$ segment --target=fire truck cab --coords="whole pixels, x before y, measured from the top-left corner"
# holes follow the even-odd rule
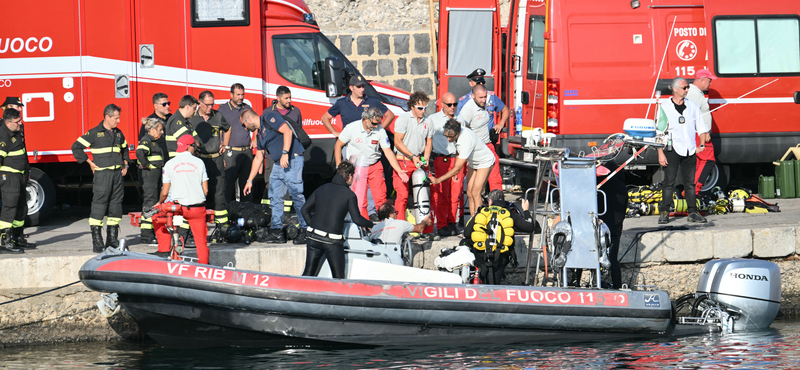
[[[119,127],[125,135],[133,158],[142,118],[153,113],[152,95],[159,92],[166,93],[172,103],[171,112],[178,110],[177,101],[185,94],[196,96],[204,90],[213,91],[217,104],[229,101],[231,84],[240,83],[245,86],[245,102],[260,113],[272,104],[277,87],[283,85],[291,89],[294,105],[302,111],[304,129],[312,139],[314,145],[307,150],[305,171],[312,181],[333,175],[332,160],[335,138],[325,130],[320,120],[324,112],[347,91],[347,78],[360,73],[321,31],[303,0],[190,0],[170,1],[148,0],[83,0],[55,1],[34,0],[4,4],[3,14],[13,15],[0,24],[0,96],[20,96],[24,103],[23,116],[29,158],[33,168],[31,185],[28,190],[30,223],[37,224],[49,214],[55,203],[55,187],[88,187],[92,180],[88,166],[78,166],[69,148],[80,135],[101,122],[103,107],[112,102],[122,108]],[[382,86],[383,94],[368,84],[366,93],[379,98],[398,115],[403,110],[393,102],[409,94],[390,86]],[[341,121],[332,123],[341,129]]]

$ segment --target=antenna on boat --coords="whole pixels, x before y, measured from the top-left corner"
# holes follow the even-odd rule
[[[648,103],[648,107],[647,112],[644,118],[646,119],[649,115],[649,112],[652,105],[652,101],[655,94],[660,76],[666,56],[667,51],[669,47],[671,38],[677,18],[677,16],[675,16],[670,30],[668,40],[665,47],[662,57],[661,65],[659,67],[656,80]]]

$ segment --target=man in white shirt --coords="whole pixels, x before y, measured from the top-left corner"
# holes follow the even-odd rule
[[[344,127],[337,139],[334,150],[334,157],[337,168],[342,160],[342,149],[346,144],[348,147],[347,151],[356,168],[355,178],[351,186],[358,199],[360,212],[364,218],[368,218],[366,192],[369,187],[376,204],[383,204],[386,200],[386,187],[383,172],[383,166],[380,162],[381,150],[385,154],[392,167],[402,182],[407,182],[408,178],[397,162],[395,155],[391,152],[389,139],[381,124],[383,115],[378,107],[371,107],[363,112],[360,124],[356,121]]]
[[[208,191],[208,178],[204,162],[199,158],[194,156],[195,148],[195,141],[192,135],[183,135],[177,141],[177,154],[163,166],[163,185],[159,200],[155,207],[159,207],[170,195],[173,202],[179,203],[182,207],[183,220],[189,224],[195,240],[197,250],[198,262],[202,264],[209,264],[209,251],[207,245],[207,228],[205,202]],[[158,222],[155,226],[155,231],[158,242],[158,250],[155,255],[165,257],[169,255],[171,238],[164,224]]]
[[[444,126],[444,134],[448,141],[455,144],[456,149],[458,153],[453,169],[438,177],[431,177],[431,183],[435,185],[458,174],[466,163],[467,167],[467,194],[469,202],[471,217],[477,213],[482,201],[480,194],[486,183],[490,170],[494,167],[495,159],[488,147],[481,142],[476,133],[468,128],[464,127],[455,119],[449,119]]]
[[[398,212],[392,204],[388,202],[380,206],[378,210],[378,215],[381,221],[372,228],[371,235],[372,242],[379,242],[389,244],[400,244],[405,234],[412,232],[421,233],[426,226],[433,225],[429,216],[422,219],[419,224],[414,225],[404,220],[397,219]]]
[[[464,186],[465,167],[451,178],[431,187],[432,193],[432,205],[436,219],[436,224],[439,235],[443,237],[457,235],[456,218],[462,201],[461,196]],[[447,92],[442,97],[442,110],[428,117],[433,130],[431,158],[433,162],[435,175],[442,175],[452,170],[455,164],[456,151],[455,144],[448,141],[444,134],[444,126],[447,121],[454,118],[457,102],[454,94]]]
[[[673,150],[658,149],[659,164],[664,168],[665,176],[662,201],[660,207],[659,224],[668,224],[670,209],[673,205],[673,195],[676,178],[679,170],[683,179],[689,222],[706,222],[706,218],[697,212],[696,197],[694,190],[695,167],[697,161],[695,153],[703,151],[704,147],[696,147],[695,135],[705,134],[707,129],[701,115],[699,106],[690,100],[685,99],[689,89],[688,81],[680,77],[676,77],[671,84],[673,96],[660,104],[660,109],[666,114],[669,123],[666,131],[672,142]]]
[[[710,87],[712,80],[717,79],[711,72],[705,69],[701,69],[696,73],[694,82],[689,85],[689,89],[686,98],[692,101],[700,107],[700,111],[707,130],[705,134],[696,135],[696,145],[704,149],[697,153],[697,162],[695,174],[695,193],[699,194],[702,187],[713,167],[716,166],[714,148],[710,140],[710,133],[713,122],[707,97],[705,97],[705,93]]]
[[[488,92],[484,85],[478,84],[473,87],[473,96],[471,100],[465,104],[463,108],[457,116],[457,120],[475,133],[483,144],[490,150],[498,165],[493,167],[490,172],[488,181],[490,190],[502,190],[502,179],[499,170],[499,158],[490,137],[489,130],[489,124],[492,120],[491,113],[486,110],[487,105]]]
[[[433,132],[430,122],[425,114],[426,105],[430,100],[426,93],[418,91],[410,95],[407,105],[410,111],[403,114],[395,121],[394,130],[395,134],[394,141],[397,162],[407,177],[411,177],[418,167],[429,167]],[[398,220],[406,220],[406,212],[409,196],[409,183],[402,182],[398,174],[393,174],[393,182],[397,195],[395,202],[395,208],[398,212]],[[426,234],[433,232],[432,226],[422,231]]]

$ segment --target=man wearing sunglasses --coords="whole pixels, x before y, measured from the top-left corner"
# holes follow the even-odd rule
[[[676,177],[680,171],[684,186],[689,222],[705,223],[707,219],[697,212],[695,184],[696,153],[704,150],[703,146],[696,146],[695,135],[705,135],[708,131],[702,118],[699,106],[686,98],[689,88],[688,82],[683,77],[676,77],[671,84],[673,96],[660,104],[660,111],[664,113],[668,119],[668,126],[666,131],[672,143],[672,150],[658,149],[659,164],[664,168],[665,176],[662,201],[660,205],[660,215],[658,224],[669,224],[669,213],[673,203],[673,195]]]
[[[425,114],[425,110],[430,99],[423,91],[418,91],[411,94],[407,104],[410,111],[401,115],[395,123],[394,129],[395,133],[394,140],[396,158],[399,166],[409,179],[418,167],[428,167],[432,145],[433,130]],[[397,219],[405,221],[410,187],[408,183],[401,181],[400,175],[396,172],[393,176],[393,182],[397,195],[394,206],[398,213]],[[428,234],[433,232],[432,224],[424,229],[423,233]],[[422,158],[427,160],[423,163]]]
[[[171,116],[170,109],[171,103],[168,99],[168,95],[164,93],[160,92],[153,95],[152,100],[154,109],[153,113],[141,121],[145,122],[149,119],[157,119],[162,121],[164,126]],[[168,152],[166,141],[166,135],[162,135],[154,142],[161,150],[164,155],[164,160],[168,159],[166,156]],[[138,140],[140,143],[149,132],[145,129],[145,124],[141,125]],[[142,169],[138,169],[139,178],[143,187],[146,186],[144,179],[145,176]],[[157,176],[157,194],[159,193],[162,186],[161,176]],[[148,240],[146,240],[151,242],[155,240],[154,236]],[[164,128],[162,124],[162,131]]]
[[[356,167],[356,179],[353,183],[353,190],[358,198],[360,212],[364,218],[368,218],[367,207],[367,188],[369,188],[375,202],[379,205],[386,202],[386,186],[383,171],[383,165],[380,161],[381,153],[385,155],[392,168],[396,172],[399,179],[404,183],[408,181],[408,177],[399,165],[395,156],[391,151],[390,142],[385,130],[381,125],[383,116],[379,108],[371,107],[362,113],[361,124],[352,124],[345,127],[339,135],[334,147],[334,157],[337,167],[342,161],[342,148],[348,144],[348,156],[355,159],[353,163]]]
[[[439,184],[432,186],[432,208],[436,218],[437,233],[443,237],[457,235],[456,218],[461,202],[461,195],[466,168],[462,168],[460,172]],[[457,153],[454,143],[450,142],[444,134],[444,126],[447,121],[455,118],[457,102],[454,94],[447,92],[442,97],[442,110],[428,117],[433,131],[431,157],[434,167],[434,173],[440,176],[450,171],[454,166]]]

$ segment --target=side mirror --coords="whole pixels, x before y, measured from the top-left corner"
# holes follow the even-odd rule
[[[327,98],[336,97],[343,95],[345,87],[343,75],[343,63],[338,57],[328,57],[325,59],[324,74],[324,79],[326,94]]]

